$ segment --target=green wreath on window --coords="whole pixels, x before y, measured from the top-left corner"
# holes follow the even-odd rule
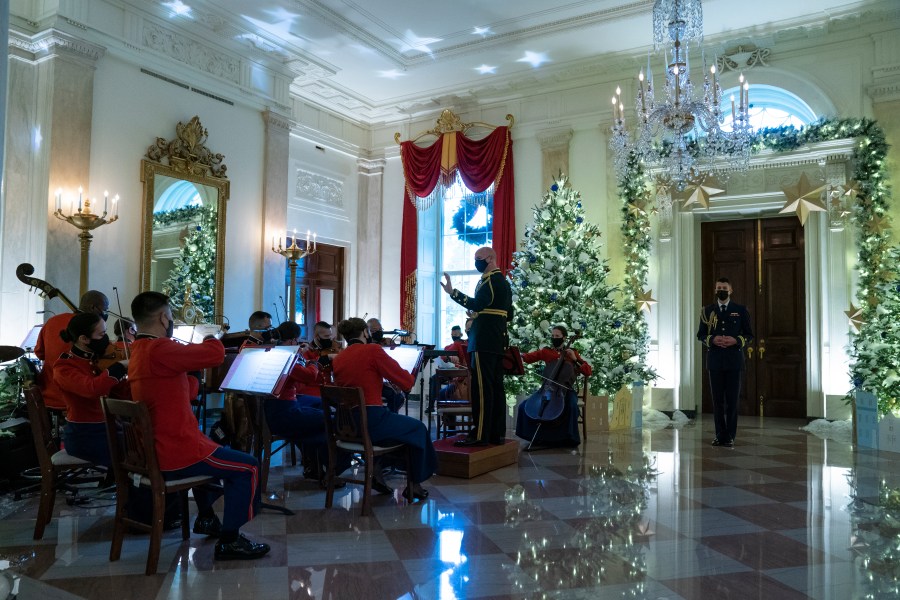
[[[464,242],[481,247],[487,245],[492,232],[492,224],[493,220],[492,211],[492,198],[485,206],[487,214],[486,222],[483,227],[475,227],[469,224],[475,214],[474,210],[469,216],[469,220],[466,220],[466,210],[468,202],[462,201],[459,208],[452,218],[452,227],[457,233],[459,239]],[[478,194],[477,198],[485,194]]]

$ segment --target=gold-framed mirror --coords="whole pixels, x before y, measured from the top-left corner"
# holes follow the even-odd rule
[[[205,145],[208,133],[195,115],[188,123],[177,123],[175,139],[157,138],[141,162],[141,180],[143,185],[142,250],[141,289],[159,291],[169,295],[174,314],[181,316],[182,308],[191,310],[191,321],[222,322],[223,303],[226,208],[230,190],[222,155],[211,152]],[[190,299],[185,306],[186,295]]]

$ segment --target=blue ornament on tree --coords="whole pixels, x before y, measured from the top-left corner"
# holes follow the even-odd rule
[[[534,263],[537,261],[537,257],[533,254],[529,254],[528,258],[529,262],[533,264]]]
[[[581,224],[584,220],[581,216],[577,216],[575,220],[577,224]]]
[[[621,321],[617,320],[613,323],[613,327],[616,328],[620,328],[622,325]]]
[[[520,287],[523,288],[527,288],[528,284],[527,280],[523,279],[520,284]]]
[[[553,293],[550,297],[550,300],[554,302],[558,300],[558,295],[557,293]]]
[[[559,188],[558,184],[555,183],[551,185],[551,191],[556,192],[557,192]]]

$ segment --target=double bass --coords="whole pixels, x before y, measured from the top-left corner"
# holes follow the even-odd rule
[[[559,358],[554,362],[545,364],[542,376],[543,381],[541,387],[524,401],[524,410],[526,415],[540,424],[554,421],[562,415],[566,405],[566,397],[577,375],[573,364],[566,360],[566,354],[574,341],[578,338],[578,334],[573,334],[559,349]]]

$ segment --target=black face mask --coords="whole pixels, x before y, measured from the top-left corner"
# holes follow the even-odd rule
[[[565,339],[561,338],[551,338],[551,342],[554,348],[560,348],[563,344]]]
[[[173,337],[174,333],[174,327],[175,323],[174,320],[170,319],[167,326],[166,331],[166,337],[171,338]]]
[[[729,292],[726,290],[717,290],[716,292],[716,296],[719,300],[724,301],[726,301],[729,297]]]
[[[377,330],[379,331],[372,332],[371,335],[371,340],[376,343],[381,343],[384,338],[384,334],[383,330]]]
[[[487,260],[475,258],[475,267],[478,272],[483,273],[486,269],[488,264]]]
[[[450,336],[452,337],[450,338],[455,342],[460,341],[462,338],[463,337],[459,335]]]
[[[320,339],[319,341],[318,339],[318,344],[321,349],[330,349],[332,346],[332,340],[330,339]]]
[[[107,312],[103,312],[99,314],[105,323],[108,319],[109,313]]]
[[[105,334],[101,339],[91,339],[88,345],[89,349],[95,357],[102,357],[105,353],[110,343],[109,336]]]

